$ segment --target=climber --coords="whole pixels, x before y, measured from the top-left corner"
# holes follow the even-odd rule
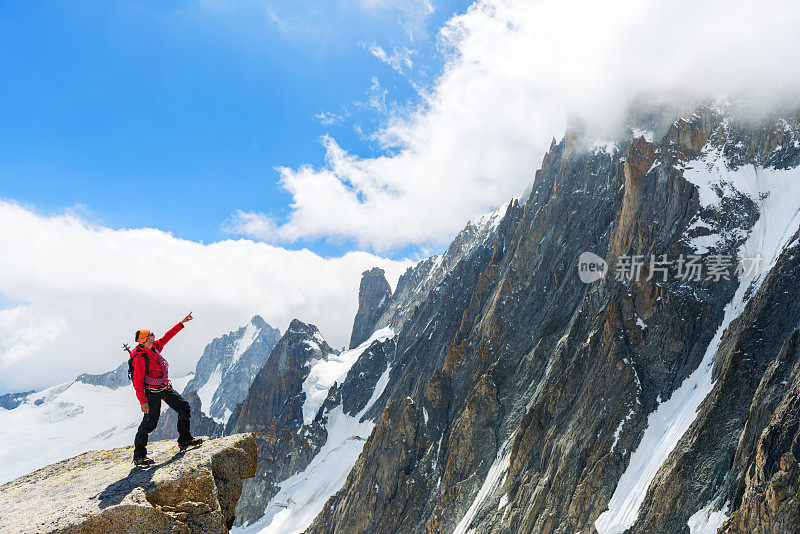
[[[161,354],[165,344],[193,318],[191,311],[186,317],[156,341],[154,333],[148,330],[136,330],[135,339],[138,344],[130,353],[129,364],[129,373],[144,415],[134,440],[134,465],[149,465],[155,462],[147,456],[148,434],[156,428],[160,414],[162,400],[178,414],[177,430],[179,434],[178,441],[179,448],[184,451],[188,446],[200,445],[203,440],[199,438],[193,438],[190,432],[190,405],[173,389],[168,376],[168,364]]]

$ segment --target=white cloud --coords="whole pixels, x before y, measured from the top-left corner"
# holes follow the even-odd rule
[[[176,374],[191,369],[210,339],[239,327],[257,313],[283,332],[294,317],[317,325],[332,345],[339,347],[347,343],[356,309],[361,272],[376,265],[385,269],[391,286],[411,262],[387,260],[364,252],[350,252],[339,258],[323,258],[307,250],[292,251],[243,239],[204,244],[183,240],[156,229],[115,230],[89,223],[73,213],[45,217],[17,204],[0,201],[0,249],[5,251],[0,267],[0,293],[17,304],[0,312],[0,387],[19,390],[71,379],[81,372],[105,372],[126,360],[120,344],[131,341],[135,329],[148,328],[162,334],[192,309],[196,318],[164,351]]]
[[[370,53],[384,63],[388,65],[397,72],[404,75],[407,70],[413,69],[413,61],[411,57],[416,52],[405,47],[398,49],[394,49],[391,54],[387,54],[384,48],[374,43],[367,47]]]
[[[388,91],[382,87],[378,78],[373,76],[371,79],[371,85],[369,89],[366,93],[367,99],[366,106],[380,115],[387,115],[388,113],[387,101]]]
[[[57,336],[64,333],[67,328],[64,318],[30,306],[20,305],[12,308],[0,310],[0,362],[0,366],[18,363],[35,354],[39,351],[48,343],[54,341]]]
[[[442,73],[417,110],[396,112],[386,127],[375,135],[388,154],[364,159],[346,151],[331,138],[323,138],[327,164],[320,168],[280,169],[282,186],[294,196],[289,216],[280,222],[256,213],[243,214],[245,234],[278,243],[320,236],[349,239],[374,250],[387,251],[408,245],[437,246],[445,244],[467,220],[524,191],[553,136],[561,136],[570,118],[578,116],[592,129],[613,129],[631,101],[644,95],[655,98],[677,95],[687,98],[746,95],[756,107],[774,103],[797,104],[800,93],[800,64],[793,56],[800,47],[800,7],[791,1],[739,2],[679,0],[672,2],[617,0],[598,2],[587,0],[482,0],[448,22],[440,34],[448,59]],[[383,49],[375,50],[377,58],[391,58]]]
[[[321,112],[314,115],[314,118],[318,120],[322,125],[326,126],[337,125],[343,122],[345,117],[343,115],[331,112]]]

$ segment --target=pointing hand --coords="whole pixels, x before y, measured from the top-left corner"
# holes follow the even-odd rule
[[[193,319],[192,314],[192,313],[190,310],[189,314],[180,322],[184,324]]]

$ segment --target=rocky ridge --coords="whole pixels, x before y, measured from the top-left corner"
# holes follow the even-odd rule
[[[0,407],[7,410],[11,410],[17,407],[26,400],[26,399],[30,394],[35,393],[35,389],[23,392],[15,393],[8,393],[0,396]]]
[[[95,374],[83,373],[74,380],[88,384],[104,386],[111,389],[115,389],[126,386],[130,384],[130,380],[128,376],[128,364],[125,360],[116,368],[105,373]]]

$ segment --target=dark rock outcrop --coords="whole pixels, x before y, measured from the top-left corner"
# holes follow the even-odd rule
[[[107,387],[111,389],[115,389],[126,386],[130,384],[130,380],[128,376],[128,364],[125,360],[118,367],[111,371],[99,374],[91,374],[85,373],[78,376],[75,380],[87,384],[103,386]]]
[[[376,267],[362,273],[358,298],[359,306],[355,317],[349,345],[351,349],[356,347],[368,339],[374,330],[377,321],[380,317],[388,300],[391,296],[391,289],[386,279],[384,270]]]
[[[36,392],[34,389],[29,391],[16,393],[9,393],[0,395],[0,408],[3,408],[7,410],[11,410],[14,409],[24,402],[29,395]]]
[[[800,531],[800,501],[797,494],[800,489],[800,470],[797,465],[800,454],[800,330],[795,330],[787,340],[763,377],[751,409],[747,426],[740,439],[735,465],[742,463],[743,476],[739,478],[739,494],[734,498],[739,502],[736,511],[721,531],[725,534],[748,534],[793,533]],[[756,439],[752,434],[754,430],[760,430]],[[768,411],[774,405],[774,411]]]
[[[44,468],[0,486],[0,533],[95,533],[100,534],[144,532],[169,534],[184,533],[227,533],[233,524],[235,507],[242,490],[242,480],[255,475],[257,458],[255,440],[252,435],[235,435],[206,442],[201,447],[182,452],[171,442],[155,442],[150,444],[150,454],[156,461],[155,465],[145,468],[135,468],[132,463],[132,447],[101,451],[90,451]]]

